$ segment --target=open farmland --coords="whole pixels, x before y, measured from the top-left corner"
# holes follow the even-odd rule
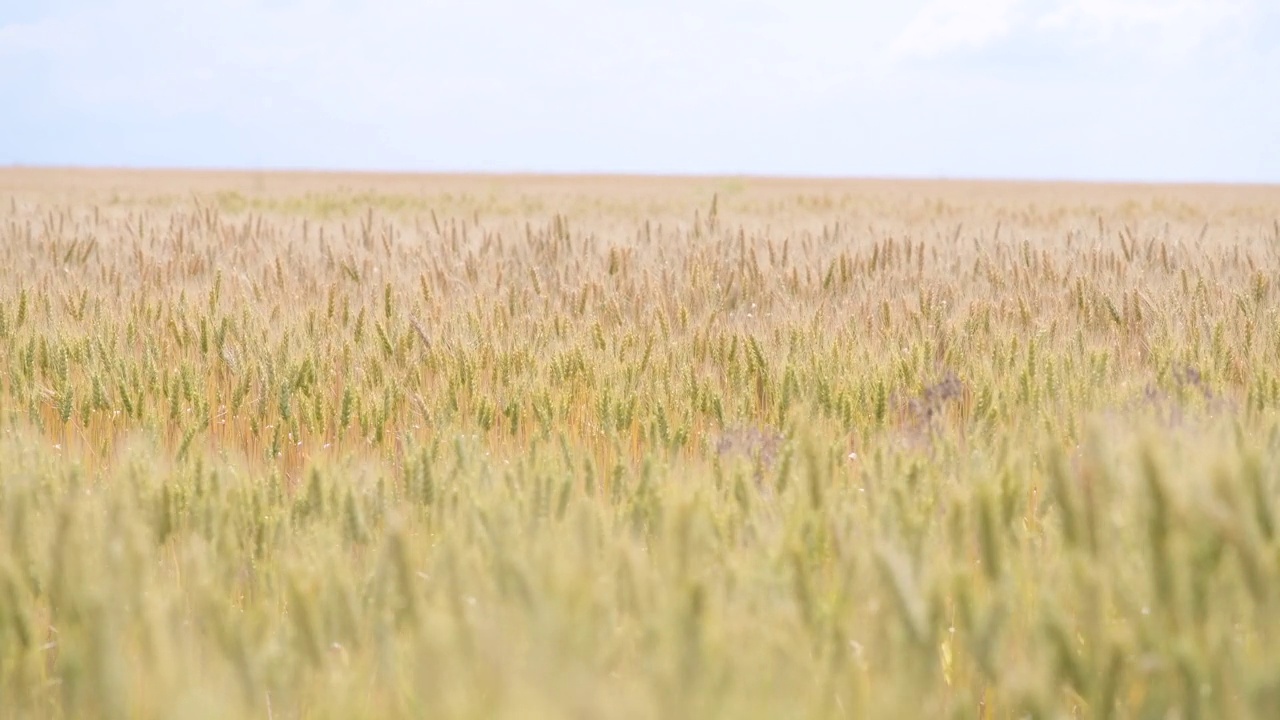
[[[8,170],[0,172],[0,716],[234,718],[1280,717],[1280,189],[814,181],[197,174]]]

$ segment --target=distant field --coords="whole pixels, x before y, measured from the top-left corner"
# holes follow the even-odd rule
[[[1280,717],[1280,189],[873,181],[351,175],[0,170],[0,717],[347,718]]]

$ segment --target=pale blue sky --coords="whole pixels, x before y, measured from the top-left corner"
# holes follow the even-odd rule
[[[1280,0],[682,0],[367,0],[0,0],[0,164],[579,172],[627,172],[1280,182]]]

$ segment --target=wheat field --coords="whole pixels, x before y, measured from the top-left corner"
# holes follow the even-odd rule
[[[1280,715],[1280,188],[677,178],[411,176],[27,170],[0,170],[0,717],[29,718],[1272,718]]]

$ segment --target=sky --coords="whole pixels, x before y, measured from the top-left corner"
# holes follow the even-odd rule
[[[364,0],[0,0],[0,165],[508,172],[564,172],[1237,182],[1280,181],[1280,0]]]

